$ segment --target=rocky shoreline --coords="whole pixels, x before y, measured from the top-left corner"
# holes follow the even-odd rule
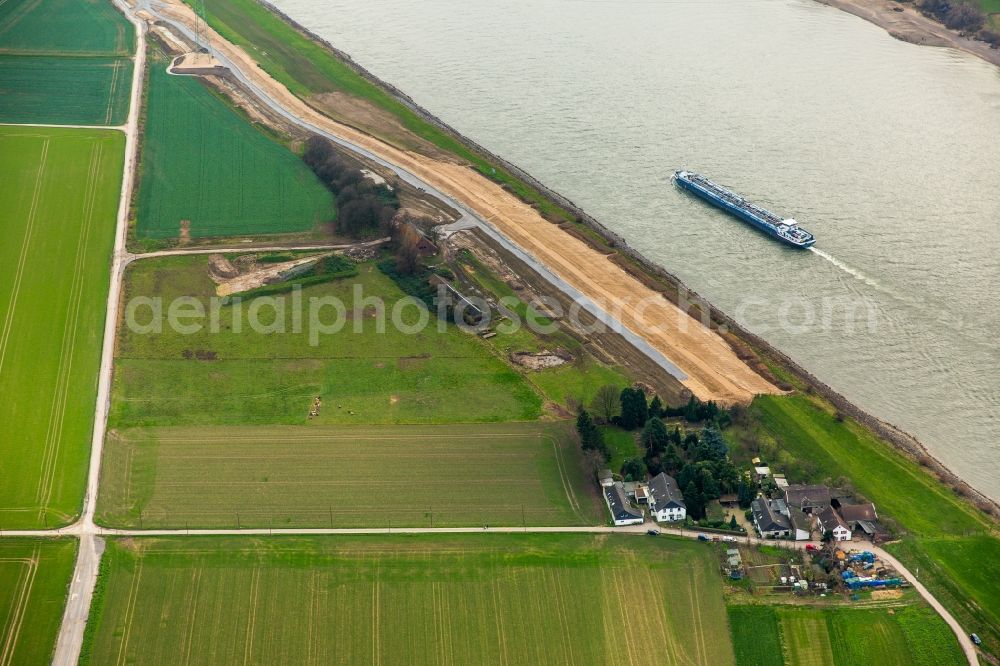
[[[729,332],[759,353],[780,364],[813,391],[828,401],[841,413],[854,419],[890,443],[900,452],[930,470],[957,493],[969,499],[996,519],[1000,519],[1000,502],[977,490],[949,469],[918,440],[901,429],[866,412],[840,393],[817,378],[787,355],[762,338],[744,329],[728,315],[691,290],[678,278],[628,245],[624,238],[609,229],[565,196],[553,190],[521,168],[496,155],[447,124],[393,85],[384,81],[357,63],[347,54],[300,24],[266,0],[257,1],[308,38],[331,52],[360,75],[388,92],[425,120],[453,136],[484,157],[512,173],[576,217],[578,221],[603,239],[607,250],[617,251],[642,270],[668,300],[677,303],[681,294],[700,311],[704,322],[720,332]],[[832,6],[856,4],[859,0],[818,0]],[[582,234],[577,234],[586,241],[595,242]],[[622,268],[634,273],[627,265]],[[1000,65],[1000,50],[996,63]]]

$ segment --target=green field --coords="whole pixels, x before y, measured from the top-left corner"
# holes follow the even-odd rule
[[[50,662],[61,620],[77,548],[76,539],[27,539],[6,537],[0,540],[0,664],[41,664]]]
[[[428,537],[155,539],[109,542],[102,564],[102,593],[92,611],[81,664],[122,662],[214,664],[629,664],[666,663],[723,666],[733,663],[718,572],[711,552],[697,544],[663,538],[569,535],[469,535]]]
[[[132,59],[101,57],[71,58],[44,56],[16,56],[0,55],[0,122],[11,123],[108,125],[120,125],[125,122],[128,112],[132,72]]]
[[[108,0],[8,0],[0,4],[0,54],[90,56],[130,55],[134,41],[134,28]]]
[[[853,486],[876,504],[880,514],[891,516],[910,534],[935,536],[987,531],[992,527],[991,521],[954,493],[914,462],[900,455],[888,445],[850,420],[839,422],[832,413],[822,408],[806,395],[788,396],[760,396],[754,400],[751,410],[759,422],[780,447],[795,457],[810,461],[818,469],[816,477],[832,480],[842,477],[850,479]]]
[[[729,622],[736,662],[739,666],[782,666],[785,662],[783,658],[780,626],[775,608],[771,606],[759,605],[727,606]]]
[[[851,420],[838,421],[831,409],[804,395],[758,397],[751,406],[751,416],[760,426],[764,443],[776,445],[776,450],[796,461],[807,461],[814,481],[848,479],[857,490],[876,504],[880,514],[906,536],[901,542],[887,546],[912,570],[919,569],[921,580],[969,630],[978,632],[986,641],[984,649],[992,651],[1000,641],[1000,601],[1000,541],[990,531],[995,527],[988,518],[914,462],[906,458]]]
[[[105,449],[98,514],[102,524],[143,527],[232,527],[241,526],[350,527],[595,524],[603,519],[603,510],[581,470],[570,425],[561,423],[515,423],[498,425],[396,426],[304,426],[179,428],[141,429],[110,434]]]
[[[343,301],[348,319],[337,334],[317,336],[317,345],[310,345],[309,313],[303,313],[301,332],[294,332],[292,295],[285,300],[285,334],[255,333],[248,321],[254,301],[242,304],[238,315],[232,307],[221,308],[219,333],[214,333],[207,327],[200,332],[185,336],[164,325],[163,333],[134,333],[124,324],[121,331],[111,419],[112,427],[189,425],[438,423],[534,420],[541,416],[541,398],[523,378],[477,338],[450,325],[440,332],[434,323],[412,335],[391,324],[392,306],[404,296],[394,283],[370,264],[362,264],[358,276],[302,289],[301,300],[307,310],[310,298],[334,297]],[[126,277],[127,298],[160,295],[167,304],[180,295],[201,298],[207,310],[215,286],[208,276],[208,259],[204,255],[141,261],[131,266]],[[384,298],[388,315],[382,320],[363,298]],[[309,420],[308,413],[316,395],[324,401],[318,417]],[[149,309],[136,311],[136,320],[145,324],[150,318]],[[322,313],[322,321],[332,321],[335,313],[330,308]],[[403,313],[414,319],[418,310],[411,304]],[[187,358],[196,351],[215,360]],[[240,333],[234,332],[233,319],[242,323]],[[260,318],[273,317],[273,310],[266,308]],[[355,289],[361,290],[362,299],[355,301]]]
[[[956,639],[944,621],[929,608],[921,604],[859,609],[782,606],[729,606],[728,611],[736,660],[739,665],[768,666],[854,666],[861,664],[912,666],[935,666],[964,663],[964,658]]]
[[[182,221],[189,221],[191,237],[251,235],[308,231],[335,218],[331,195],[299,157],[241,117],[193,77],[167,75],[163,61],[150,60],[145,134],[141,158],[141,179],[138,203],[136,234],[139,239],[178,238]]]
[[[5,243],[0,243],[0,312],[4,313],[0,344],[0,423],[5,424],[0,449],[0,528],[39,527],[70,522],[80,509],[90,448],[111,256],[123,164],[124,134],[116,131],[5,127],[0,128],[0,204],[4,212]]]
[[[369,80],[357,73],[318,44],[304,36],[254,0],[205,0],[208,23],[228,40],[245,48],[267,72],[297,95],[306,99],[318,94],[339,91],[375,106],[379,112],[388,112],[394,120],[412,134],[440,149],[466,160],[489,177],[506,185],[519,196],[538,205],[541,212],[571,220],[570,215],[501,167],[491,163],[468,148],[456,138],[432,124]],[[365,127],[392,143],[400,144],[405,148],[414,148],[412,142],[391,133],[379,132],[379,127]]]

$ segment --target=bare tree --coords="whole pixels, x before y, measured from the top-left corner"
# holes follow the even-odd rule
[[[620,414],[620,388],[610,384],[600,387],[591,402],[591,411],[606,423],[610,423],[612,418]]]
[[[396,258],[397,269],[400,274],[407,275],[411,274],[416,270],[420,254],[419,251],[419,246],[421,238],[420,234],[412,224],[404,224],[399,227],[399,237]]]

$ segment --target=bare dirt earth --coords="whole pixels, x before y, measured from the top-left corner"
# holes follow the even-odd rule
[[[689,377],[683,382],[698,398],[726,403],[747,403],[758,393],[778,393],[778,389],[741,361],[723,338],[610,261],[606,256],[542,218],[536,210],[467,166],[448,160],[436,159],[390,146],[378,139],[323,115],[294,95],[257,65],[253,58],[209,28],[212,45],[235,63],[262,91],[299,117],[404,168],[437,189],[467,206],[567,283],[578,290],[677,365]],[[161,12],[192,27],[197,23],[193,11],[178,0],[165,0]]]
[[[824,3],[855,15],[871,22],[883,28],[895,38],[914,44],[954,48],[979,57],[993,64],[1000,66],[1000,50],[992,48],[984,42],[964,37],[920,13],[913,6],[892,0],[818,0]]]

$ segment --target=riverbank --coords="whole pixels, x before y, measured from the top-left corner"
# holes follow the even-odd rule
[[[295,29],[294,39],[305,38],[340,60],[358,75],[386,91],[422,119],[485,156],[500,168],[506,168],[569,213],[566,217],[575,221],[557,223],[502,187],[498,187],[466,166],[434,159],[418,150],[393,151],[407,169],[415,170],[420,161],[419,176],[428,178],[439,189],[464,201],[510,238],[530,251],[542,264],[558,273],[572,271],[590,287],[605,280],[617,283],[624,278],[633,289],[641,289],[643,293],[657,292],[679,308],[670,308],[671,313],[686,312],[703,325],[697,327],[701,332],[710,329],[733,350],[744,373],[748,364],[771,384],[782,384],[770,371],[768,364],[798,379],[794,383],[822,396],[837,409],[863,423],[908,456],[920,461],[957,492],[973,499],[982,506],[997,507],[992,500],[976,491],[929,454],[917,440],[865,412],[799,366],[765,341],[739,328],[729,317],[689,290],[677,278],[629,247],[620,236],[611,232],[568,200],[517,168],[468,140],[390,85],[383,82],[325,41],[274,8],[262,3]],[[363,131],[366,136],[357,140],[367,147],[393,148],[393,140],[379,135],[379,141]],[[703,364],[724,374],[730,370],[717,364],[717,358],[699,354]],[[580,275],[579,266],[602,267],[601,275]],[[320,116],[307,97],[304,111],[311,119]],[[656,344],[678,344],[667,331]],[[289,104],[301,103],[298,97],[281,90]],[[284,63],[272,62],[261,67],[269,73],[281,71],[272,68]],[[472,203],[466,197],[474,180],[477,188]],[[572,255],[568,263],[553,255]],[[339,130],[344,131],[344,119],[338,117]],[[258,57],[265,54],[250,44]],[[504,223],[516,215],[513,226]],[[456,194],[455,185],[461,186],[464,191]],[[572,245],[573,252],[566,253],[566,245]],[[430,174],[424,168],[431,168],[439,173]],[[324,128],[329,120],[324,116]]]
[[[984,42],[965,37],[919,12],[913,4],[889,0],[816,0],[822,3],[845,11],[868,21],[884,29],[894,38],[913,44],[957,49],[980,58],[992,64],[1000,66],[1000,49],[993,48]]]

